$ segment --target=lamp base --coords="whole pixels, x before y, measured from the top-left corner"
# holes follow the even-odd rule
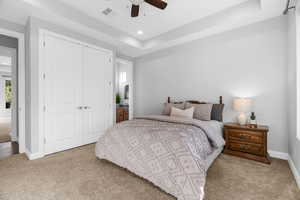
[[[245,113],[240,113],[238,117],[237,117],[239,125],[246,125],[247,121],[247,117]]]

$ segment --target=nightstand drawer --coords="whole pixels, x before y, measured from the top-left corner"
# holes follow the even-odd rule
[[[247,142],[254,143],[263,144],[264,142],[263,134],[260,132],[249,131],[243,130],[244,131],[232,129],[229,129],[227,130],[228,138],[230,141],[235,140]]]
[[[235,151],[239,151],[253,154],[260,155],[264,155],[264,149],[263,145],[255,144],[247,144],[231,142],[228,144],[228,148],[231,150]]]

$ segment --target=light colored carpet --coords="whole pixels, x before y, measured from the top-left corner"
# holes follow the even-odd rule
[[[11,134],[11,125],[10,120],[0,120],[0,143],[5,142],[9,142],[11,139],[10,134],[11,136],[10,132]]]
[[[175,200],[175,198],[163,192],[148,182],[106,161],[102,161],[97,159],[94,154],[94,145],[90,145],[55,154],[39,160],[32,161],[28,161],[24,155],[16,155],[6,159],[0,160],[0,199],[3,200]],[[274,160],[270,166],[247,160],[225,155],[221,155],[212,166],[208,172],[206,191],[206,200],[300,200],[300,193],[286,161]]]

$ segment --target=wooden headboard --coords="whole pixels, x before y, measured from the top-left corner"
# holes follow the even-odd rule
[[[208,104],[206,102],[202,102],[194,100],[189,100],[184,102],[188,102],[194,104]],[[219,98],[219,104],[223,104],[223,98],[221,95]],[[167,102],[170,103],[171,103],[171,97],[168,97]],[[184,103],[182,102],[172,102],[175,103]]]

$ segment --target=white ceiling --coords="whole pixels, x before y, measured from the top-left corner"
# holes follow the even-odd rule
[[[168,7],[164,10],[158,9],[146,3],[141,4],[139,17],[133,18],[130,16],[131,2],[128,0],[89,0],[88,4],[86,0],[61,0],[65,3],[99,20],[125,32],[139,39],[143,40],[148,39],[184,25],[209,15],[246,1],[248,0],[172,0],[168,0]],[[106,16],[100,12],[107,8],[111,8],[113,10],[112,14]],[[136,31],[141,30],[145,33],[142,35],[138,35]]]
[[[264,20],[281,15],[286,5],[286,0],[167,0],[169,6],[164,10],[160,10],[145,3],[142,4],[140,16],[136,18],[130,18],[130,9],[131,5],[129,0],[41,0],[0,0],[0,17],[18,23],[25,24],[28,16],[34,16],[96,38],[116,46],[119,52],[127,56],[136,57],[159,50],[221,32]],[[106,16],[101,13],[105,8],[111,8],[113,11],[110,15]],[[136,34],[138,30],[142,30],[145,34],[141,35]]]

